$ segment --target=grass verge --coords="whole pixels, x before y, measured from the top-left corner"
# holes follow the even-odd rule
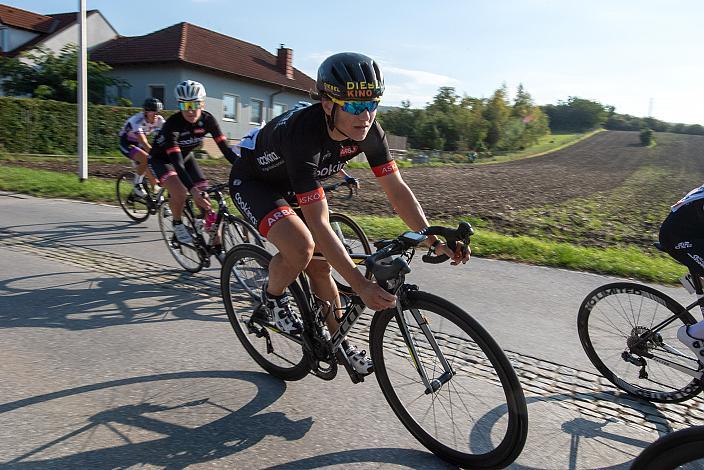
[[[676,283],[684,268],[666,255],[632,247],[594,248],[577,246],[567,243],[560,243],[527,236],[511,237],[479,228],[472,240],[472,250],[476,256],[601,273],[662,283]],[[75,175],[6,166],[0,179],[0,190],[17,192],[42,197],[58,197],[99,202],[115,202],[115,181],[93,178],[81,183]],[[361,215],[354,215],[355,219],[365,230],[371,239],[394,237],[407,229],[400,219]],[[437,224],[456,225],[458,221],[432,221]],[[470,220],[477,228],[485,224],[480,220]]]

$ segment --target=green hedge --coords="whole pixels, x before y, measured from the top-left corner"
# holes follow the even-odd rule
[[[62,154],[77,155],[77,105],[72,103],[26,98],[0,97],[0,149],[12,153]],[[102,155],[114,152],[118,144],[118,133],[127,118],[141,110],[141,108],[98,105],[89,104],[88,109],[88,152],[92,155]],[[167,111],[162,113],[167,118],[172,112]]]

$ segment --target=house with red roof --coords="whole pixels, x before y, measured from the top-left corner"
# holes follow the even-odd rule
[[[112,67],[111,76],[125,80],[131,86],[106,90],[106,103],[114,103],[120,97],[129,99],[137,107],[148,97],[160,98],[166,109],[176,109],[177,105],[172,91],[179,82],[189,79],[203,83],[207,92],[206,109],[215,116],[228,138],[238,139],[250,129],[290,109],[298,103],[309,99],[309,91],[315,88],[315,80],[293,67],[293,51],[282,44],[273,54],[261,47],[199,26],[184,22],[145,35],[130,37],[120,36],[98,10],[91,10],[87,15],[87,30],[89,59],[106,63]],[[39,46],[58,52],[65,44],[78,42],[77,12],[43,15],[0,4],[0,41],[2,55],[15,56],[21,52]]]

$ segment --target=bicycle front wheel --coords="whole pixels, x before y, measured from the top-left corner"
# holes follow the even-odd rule
[[[518,457],[526,441],[528,425],[527,407],[523,391],[514,370],[502,350],[492,338],[476,321],[460,308],[441,298],[424,292],[408,292],[401,312],[389,310],[376,314],[371,325],[370,338],[371,352],[378,382],[389,404],[399,419],[417,440],[438,456],[456,465],[473,468],[504,468]],[[435,390],[428,389],[420,374],[421,369],[426,374],[429,382],[447,380]],[[441,357],[445,360],[452,372],[447,375]]]
[[[683,429],[663,436],[651,444],[634,460],[630,470],[666,470],[678,468],[689,469],[704,469],[704,426],[696,426],[691,428]]]
[[[238,245],[245,243],[255,244],[253,245],[263,246],[263,242],[262,238],[253,226],[240,218],[234,216],[230,216],[222,222],[222,244],[223,248],[226,252]]]
[[[578,315],[578,333],[583,347],[590,360],[600,373],[617,387],[632,395],[654,402],[681,402],[699,394],[703,383],[689,375],[659,361],[663,360],[696,372],[698,368],[698,358],[677,339],[677,330],[684,324],[690,325],[696,321],[687,311],[669,324],[656,330],[657,325],[684,310],[682,306],[670,297],[648,286],[625,282],[618,282],[601,286],[587,295],[580,307]],[[645,341],[639,339],[647,335],[649,339]]]
[[[167,202],[160,206],[158,213],[158,218],[160,230],[163,238],[169,251],[177,262],[186,270],[192,273],[200,271],[204,266],[205,262],[194,244],[183,244],[178,241],[173,230],[173,218]],[[186,227],[193,237],[195,242],[196,232],[193,219],[188,208],[184,207],[182,218],[182,222]]]
[[[361,227],[352,219],[344,214],[336,213],[329,214],[329,222],[333,231],[340,240],[349,255],[372,255],[372,250],[368,238]],[[353,291],[345,279],[332,268],[332,277],[340,291],[346,293],[352,293]],[[369,272],[363,262],[363,258],[352,259],[358,264],[358,268],[367,279],[371,279],[371,272]]]
[[[116,193],[117,199],[121,207],[128,217],[137,222],[143,222],[150,216],[149,203],[146,198],[138,196],[134,194],[134,173],[127,171],[118,176],[116,184]],[[146,184],[142,183],[142,187],[149,196],[148,188]]]
[[[261,367],[272,375],[283,380],[299,380],[306,376],[310,370],[310,364],[304,355],[300,338],[292,336],[278,330],[270,317],[261,307],[261,292],[268,278],[268,267],[272,256],[264,248],[244,243],[227,252],[221,271],[221,291],[228,318],[237,336],[249,354]],[[291,307],[301,316],[307,313],[307,301],[299,285],[294,282],[288,289]]]

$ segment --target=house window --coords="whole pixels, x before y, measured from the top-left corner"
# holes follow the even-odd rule
[[[272,113],[272,118],[284,113],[287,109],[287,105],[279,103],[274,103]]]
[[[223,120],[239,121],[238,120],[239,97],[235,95],[225,94],[223,97]]]
[[[149,97],[157,98],[158,99],[163,103],[165,102],[165,87],[162,85],[149,85]]]
[[[255,124],[260,124],[264,119],[264,102],[256,99],[251,99],[250,123]]]

